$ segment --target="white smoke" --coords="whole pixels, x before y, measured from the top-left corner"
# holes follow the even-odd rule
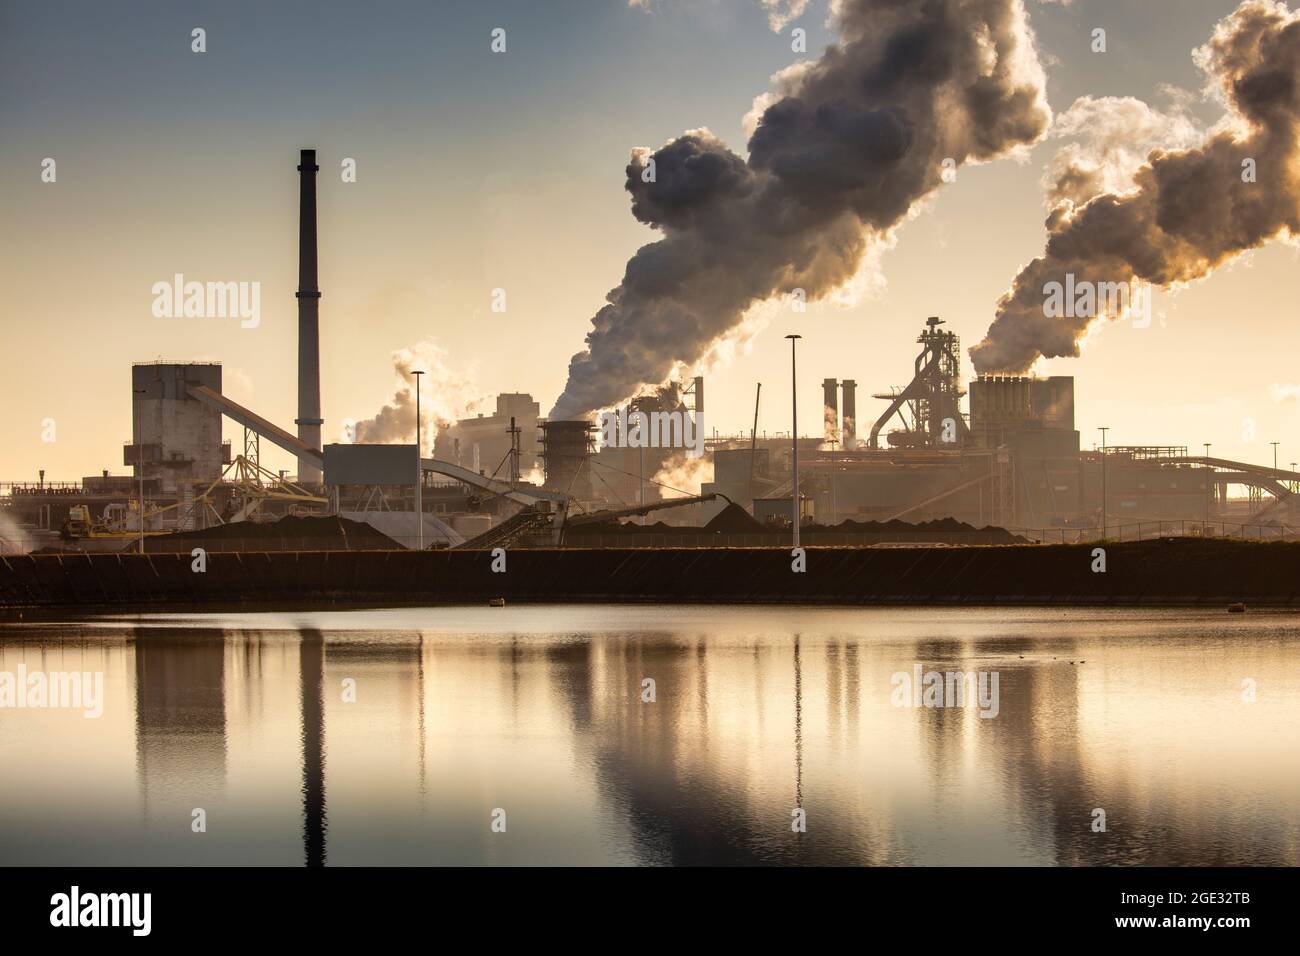
[[[1045,288],[1070,276],[1077,285],[1127,284],[1136,279],[1157,288],[1175,287],[1207,277],[1218,266],[1272,240],[1300,236],[1300,16],[1275,0],[1247,0],[1218,23],[1209,42],[1195,51],[1193,58],[1228,111],[1197,147],[1155,149],[1132,178],[1132,188],[1095,192],[1100,177],[1059,185],[1060,200],[1048,218],[1049,236],[1045,253],[1026,266],[997,305],[997,314],[983,340],[969,352],[977,370],[1023,372],[1039,357],[1075,356],[1093,319],[1119,316],[1086,314],[1049,318],[1044,307]],[[1077,168],[1067,163],[1063,171],[1073,176]]]
[[[713,481],[714,469],[711,457],[706,455],[695,458],[688,458],[684,452],[677,451],[673,454],[652,477],[652,481],[658,484],[661,499],[673,499],[701,494],[702,483]]]
[[[411,348],[401,348],[392,354],[397,387],[393,398],[374,416],[356,423],[355,436],[357,442],[387,444],[415,441],[416,389],[413,371],[424,371],[420,385],[420,416],[423,425],[422,448],[430,455],[439,430],[475,413],[485,405],[486,398],[479,389],[472,374],[454,371],[448,364],[446,351],[427,338]]]
[[[840,36],[818,59],[784,70],[773,79],[774,91],[756,102],[746,160],[704,128],[688,132],[656,150],[635,149],[625,175],[634,215],[663,236],[638,250],[592,323],[585,349],[572,357],[566,387],[548,417],[573,419],[610,406],[721,349],[755,305],[780,297],[803,295],[808,302],[824,299],[855,278],[871,250],[891,241],[894,230],[940,187],[946,170],[1007,155],[1038,141],[1050,122],[1043,75],[1021,0],[842,0],[833,6],[833,24]],[[782,16],[803,5],[768,5]]]

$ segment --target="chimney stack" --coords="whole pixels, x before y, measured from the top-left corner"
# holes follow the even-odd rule
[[[855,380],[843,380],[841,384],[842,390],[842,423],[843,443],[842,447],[846,450],[856,450],[856,415],[855,402],[856,384]]]
[[[319,170],[314,149],[302,149],[298,169],[300,174],[299,288],[297,292],[299,345],[298,364],[298,437],[313,448],[321,449],[319,349],[319,292],[317,270],[317,235],[316,174]],[[305,484],[319,484],[322,478],[319,466],[300,456],[298,462],[298,481]]]
[[[838,446],[840,438],[839,434],[837,382],[834,378],[826,378],[823,383],[824,401],[824,441],[826,445],[833,447]]]

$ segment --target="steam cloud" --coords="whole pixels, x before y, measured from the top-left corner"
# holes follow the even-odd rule
[[[426,339],[412,348],[401,348],[392,354],[397,387],[393,398],[371,418],[355,423],[355,442],[387,444],[413,441],[415,434],[415,388],[411,371],[418,369],[425,371],[420,396],[424,436],[422,446],[426,455],[431,454],[438,431],[469,415],[483,404],[484,399],[471,377],[453,372],[448,366],[445,350]]]
[[[829,295],[855,275],[873,244],[888,240],[893,229],[941,184],[945,158],[958,164],[991,160],[1039,139],[1050,122],[1043,77],[1021,0],[930,0],[921,4],[890,0],[845,0],[833,5],[840,40],[815,61],[797,64],[774,77],[775,89],[754,104],[758,119],[744,160],[705,129],[690,131],[655,151],[636,149],[626,170],[634,216],[663,233],[663,238],[638,250],[592,323],[585,350],[572,357],[566,388],[549,414],[552,419],[573,418],[613,406],[642,386],[662,383],[678,365],[693,365],[736,328],[752,305],[801,288],[810,302]],[[801,5],[768,4],[770,11],[801,9]]]
[[[1161,289],[1202,278],[1221,264],[1276,237],[1300,235],[1300,155],[1297,151],[1297,122],[1300,115],[1300,16],[1275,0],[1247,0],[1218,24],[1210,41],[1193,55],[1229,109],[1226,118],[1197,148],[1153,151],[1133,178],[1134,190],[1093,194],[1079,164],[1066,162],[1057,179],[1045,254],[1027,265],[997,305],[997,314],[983,341],[970,350],[977,371],[1024,371],[1039,357],[1075,356],[1091,318],[1048,318],[1044,313],[1044,286],[1073,274],[1076,282],[1125,283],[1138,279]],[[1254,161],[1256,182],[1243,181],[1243,161]],[[1071,194],[1081,181],[1084,192]]]

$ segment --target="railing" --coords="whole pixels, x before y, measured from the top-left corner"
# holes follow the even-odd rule
[[[83,486],[81,482],[69,481],[25,482],[14,482],[0,482],[0,495],[11,494],[73,494],[82,492]]]
[[[1169,537],[1236,538],[1255,540],[1282,540],[1296,536],[1296,531],[1288,526],[1279,524],[1243,523],[1172,519],[1109,524],[1104,531],[1100,526],[1084,528],[1010,529],[1014,533],[1038,543],[1052,544],[1089,542],[1102,540],[1127,541],[1138,541]]]
[[[1101,540],[1127,542],[1173,537],[1207,537],[1259,541],[1296,540],[1298,534],[1287,526],[1223,522],[1145,521],[1108,526],[1104,539],[1100,528],[1009,529],[1005,534],[1000,531],[921,531],[865,533],[804,532],[800,539],[803,547],[949,547],[1093,543]],[[788,532],[721,534],[693,533],[567,534],[563,547],[574,549],[709,548],[790,548],[792,535]],[[190,554],[194,548],[203,548],[208,554],[282,552],[327,552],[388,549],[361,540],[344,547],[334,538],[324,542],[319,538],[225,538],[218,540],[146,538],[147,554]],[[70,550],[131,552],[138,549],[138,541],[130,538],[88,540],[64,545]],[[554,547],[551,532],[527,532],[508,547],[513,549]],[[415,549],[414,535],[394,538],[400,548]],[[426,547],[432,551],[446,546],[426,539]],[[10,541],[4,553],[15,553],[15,542]]]
[[[393,547],[361,542],[345,546],[336,539],[323,540],[319,537],[287,538],[224,538],[219,540],[183,539],[163,536],[145,537],[145,551],[149,554],[191,554],[194,549],[200,548],[208,554],[282,552],[314,553],[371,550],[393,550]],[[116,539],[85,539],[62,545],[70,550],[85,550],[93,552],[139,552],[139,539],[127,537]],[[402,535],[396,538],[399,549],[415,549],[415,535],[411,535],[408,543]],[[426,537],[426,548],[432,543]]]

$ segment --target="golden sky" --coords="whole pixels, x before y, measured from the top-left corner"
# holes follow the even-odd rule
[[[95,3],[5,4],[0,10],[0,327],[4,329],[1,480],[73,479],[105,469],[123,474],[120,446],[130,435],[129,363],[158,359],[222,361],[227,394],[288,428],[295,416],[297,150],[318,148],[324,440],[339,440],[343,419],[372,416],[393,392],[392,352],[432,340],[456,379],[471,378],[479,393],[530,391],[546,411],[564,386],[568,362],[633,252],[657,235],[631,217],[623,180],[629,153],[703,126],[744,154],[742,119],[775,72],[802,58],[790,50],[790,26],[806,27],[810,57],[829,39],[822,2],[777,34],[758,2],[662,0],[647,7],[589,0],[542,12],[524,3],[464,4],[436,16],[423,4],[399,5],[382,18],[350,5],[207,4],[180,13],[163,4],[139,5],[126,15]],[[729,432],[749,429],[755,381],[764,383],[760,430],[789,429],[788,331],[800,332],[801,432],[819,432],[821,378],[855,378],[861,395],[907,383],[923,318],[936,313],[973,346],[1020,267],[1043,250],[1043,175],[1063,141],[1050,138],[1022,158],[962,169],[898,234],[853,306],[812,305],[803,316],[777,307],[747,347],[709,376],[707,426]],[[1077,423],[1088,446],[1107,425],[1111,444],[1214,444],[1214,454],[1254,461],[1300,459],[1299,406],[1285,388],[1297,382],[1296,249],[1276,243],[1176,294],[1158,294],[1151,328],[1111,324],[1089,339],[1082,358],[1044,362],[1040,372],[1076,375]],[[1079,0],[1067,6],[1030,1],[1027,7],[1058,116],[1079,96],[1134,96],[1166,110],[1204,82],[1189,53],[1235,5],[1229,0]],[[164,319],[151,315],[151,285],[178,272],[193,280],[261,282],[261,324],[249,330],[230,319]],[[1192,95],[1188,114],[1207,127],[1221,111]],[[509,33],[506,54],[489,53],[490,31],[499,25]],[[1090,51],[1090,31],[1100,24],[1109,32],[1106,54]],[[357,160],[357,182],[343,184],[338,171],[345,156]],[[194,26],[207,29],[207,53],[189,49]],[[45,157],[57,161],[57,182],[40,181]],[[491,312],[493,289],[507,292],[506,312]],[[859,397],[860,420],[884,405]],[[267,452],[272,467],[292,467],[288,456]]]

